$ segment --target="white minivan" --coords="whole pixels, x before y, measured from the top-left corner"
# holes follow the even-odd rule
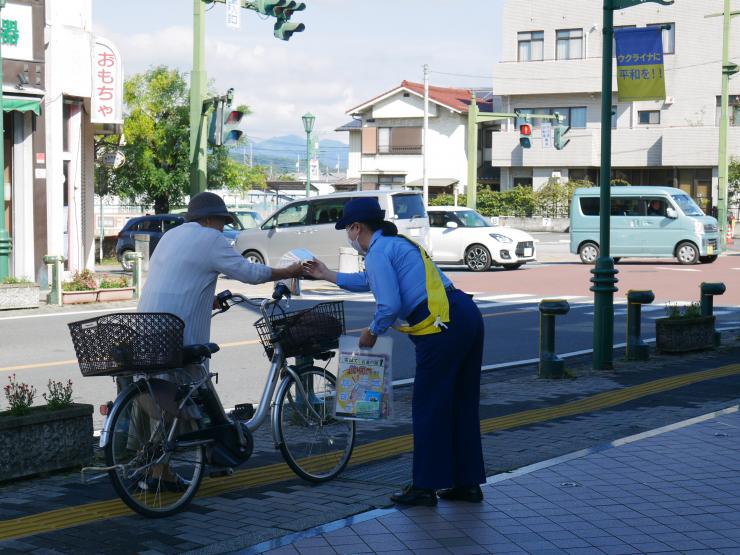
[[[273,266],[288,251],[300,247],[310,251],[330,268],[336,270],[339,266],[339,248],[348,246],[346,234],[335,229],[335,223],[341,218],[345,204],[354,198],[373,196],[377,198],[381,207],[386,213],[386,219],[395,223],[400,233],[420,243],[425,249],[430,250],[429,222],[420,193],[400,190],[383,190],[379,191],[345,192],[313,197],[293,201],[278,210],[265,220],[258,228],[245,230],[237,237],[234,248],[248,260]]]

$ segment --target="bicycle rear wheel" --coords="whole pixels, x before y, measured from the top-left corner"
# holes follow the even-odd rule
[[[131,509],[144,516],[155,518],[170,516],[182,510],[191,500],[197,491],[204,472],[205,464],[204,449],[203,445],[178,445],[176,435],[172,445],[167,445],[166,439],[173,423],[173,415],[162,408],[164,403],[172,410],[171,405],[158,397],[167,395],[172,385],[154,389],[154,397],[142,381],[126,393],[119,410],[111,414],[110,433],[105,449],[107,465],[117,467],[109,471],[109,476],[118,495]],[[179,433],[196,430],[199,425],[196,419],[185,417],[189,414],[197,414],[186,406],[177,424]]]
[[[289,374],[283,381],[276,396],[275,419],[281,451],[287,463],[298,476],[310,482],[324,482],[336,477],[346,466],[351,456],[355,438],[355,421],[338,419],[334,416],[336,397],[336,378],[329,372],[316,366],[300,373],[300,379],[309,399],[302,396],[293,377]]]

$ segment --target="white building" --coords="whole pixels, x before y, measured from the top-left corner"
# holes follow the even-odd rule
[[[501,61],[494,69],[493,91],[501,96],[504,110],[549,113],[556,111],[569,117],[571,143],[562,151],[543,147],[536,122],[531,149],[520,148],[516,122],[508,121],[499,133],[493,133],[491,165],[501,168],[501,188],[505,189],[522,184],[540,188],[551,176],[597,182],[600,163],[600,132],[602,25],[602,2],[587,0],[556,2],[549,0],[507,0],[504,6]],[[612,157],[613,177],[635,184],[677,186],[688,192],[706,209],[716,204],[719,128],[719,98],[721,91],[722,17],[704,18],[706,14],[722,12],[722,0],[705,0],[701,2],[677,2],[669,7],[651,3],[615,12],[615,27],[670,24],[670,29],[663,30],[667,97],[665,101],[618,103],[614,78],[613,103],[616,113],[612,119]],[[729,139],[729,153],[740,156],[740,77],[731,80],[731,125]],[[740,20],[735,17],[731,38],[731,61],[740,62]]]
[[[349,131],[349,161],[346,179],[338,189],[358,189],[367,190],[422,186],[423,170],[422,143],[424,108],[423,84],[402,81],[401,85],[347,111],[354,120],[336,131]],[[472,90],[430,86],[429,93],[427,164],[430,192],[452,192],[453,187],[464,188],[467,183],[467,115]],[[481,110],[490,110],[490,90],[485,97],[479,96]],[[488,159],[480,158],[490,169],[490,149]]]
[[[121,57],[113,44],[92,34],[92,0],[10,0],[2,12],[2,19],[18,29],[16,44],[7,45],[3,36],[3,99],[5,112],[5,177],[6,221],[13,243],[10,268],[12,275],[46,282],[46,266],[43,261],[44,254],[61,255],[68,259],[64,269],[71,271],[94,267],[94,136],[112,130],[121,122],[122,76]]]

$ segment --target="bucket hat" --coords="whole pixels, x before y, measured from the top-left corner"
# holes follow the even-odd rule
[[[385,217],[385,211],[381,209],[378,201],[376,197],[360,197],[352,200],[345,205],[342,217],[335,223],[335,229],[340,230],[355,222],[368,222],[383,221]]]
[[[223,218],[227,224],[233,223],[234,219],[229,212],[222,198],[214,193],[206,191],[199,193],[192,197],[188,205],[188,209],[185,217],[188,222],[208,217],[219,217]]]

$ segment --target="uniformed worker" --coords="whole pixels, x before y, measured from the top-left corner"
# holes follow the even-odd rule
[[[355,292],[373,291],[377,304],[372,323],[360,334],[359,347],[372,348],[378,336],[383,334],[401,318],[409,324],[395,328],[409,336],[416,349],[416,372],[413,392],[412,411],[414,441],[413,482],[403,490],[390,498],[398,504],[434,506],[438,496],[444,499],[480,502],[483,496],[479,485],[485,481],[479,422],[479,399],[484,327],[481,313],[470,296],[455,288],[447,277],[436,267],[422,247],[399,234],[395,225],[384,220],[385,213],[374,196],[353,199],[345,206],[343,215],[335,227],[339,230],[346,229],[349,242],[359,253],[365,255],[365,271],[358,273],[335,273],[318,260],[305,264],[305,271],[309,276],[330,281],[347,290]]]

